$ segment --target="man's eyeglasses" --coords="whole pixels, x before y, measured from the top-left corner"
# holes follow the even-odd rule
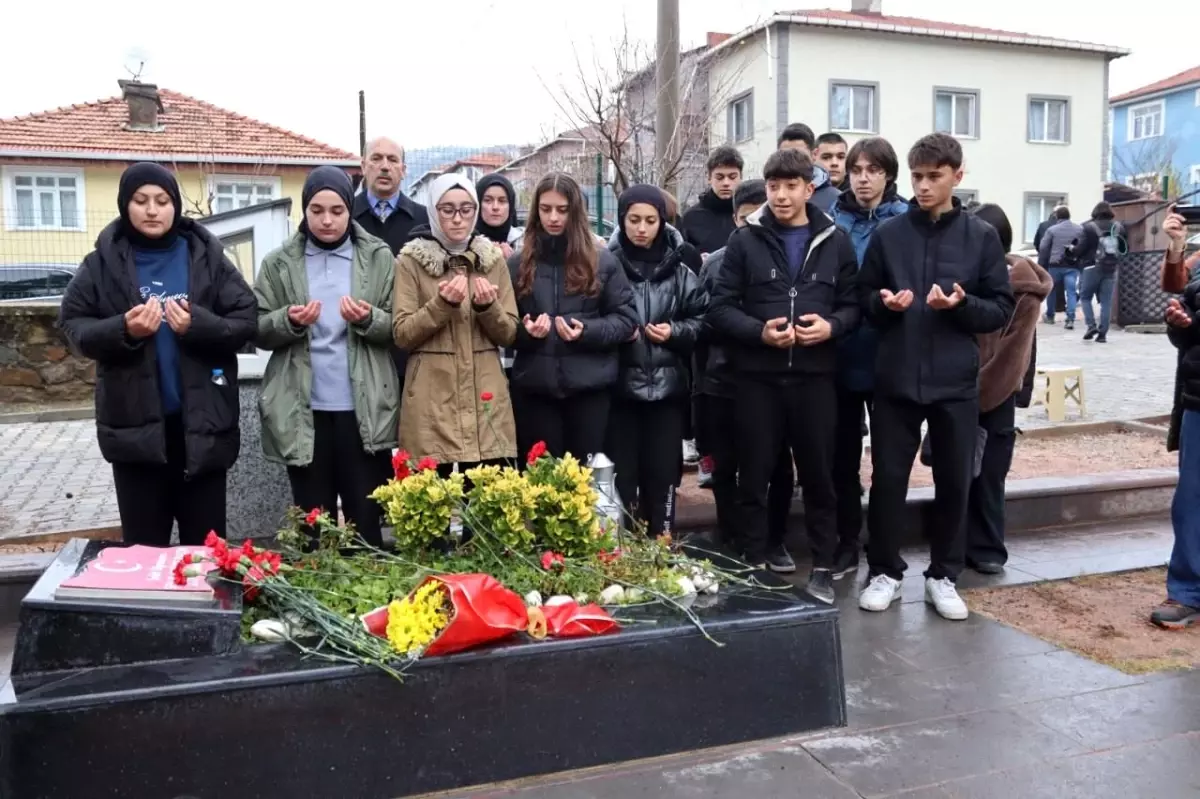
[[[442,218],[452,219],[459,215],[464,219],[468,219],[474,215],[477,210],[477,206],[473,204],[465,204],[460,206],[446,205],[437,205],[436,209]]]

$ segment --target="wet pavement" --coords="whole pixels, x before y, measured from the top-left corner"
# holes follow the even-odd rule
[[[927,560],[921,551],[911,551],[902,601],[882,615],[858,611],[852,586],[843,581],[838,587],[849,718],[843,729],[444,794],[445,798],[515,797],[519,799],[743,798],[748,799],[853,799],[857,797],[907,797],[911,799],[1130,799],[1177,799],[1200,795],[1200,672],[1178,672],[1130,676],[978,615],[965,622],[942,621],[923,601],[921,571]],[[964,587],[1035,582],[1045,579],[1164,565],[1172,539],[1168,520],[1150,519],[1098,527],[1067,529],[1012,539],[1012,565],[1002,577],[986,578],[968,572],[959,583]],[[787,701],[788,686],[780,686],[780,702]]]

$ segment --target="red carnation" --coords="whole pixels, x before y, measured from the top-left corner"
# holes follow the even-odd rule
[[[564,558],[561,554],[549,551],[542,553],[541,562],[543,569],[548,571],[555,566],[564,564]]]
[[[395,478],[401,481],[411,475],[409,463],[411,459],[411,455],[407,450],[401,449],[392,457],[392,462]]]
[[[432,457],[428,456],[421,458],[417,465],[417,471],[424,471],[435,470],[439,463]]]
[[[318,507],[314,507],[307,515],[305,519],[306,524],[313,527],[317,522],[322,513],[322,509]]]
[[[539,459],[545,455],[548,450],[544,441],[537,441],[530,449],[527,456],[527,463],[532,465]]]
[[[224,544],[223,539],[218,536],[214,531],[210,530],[205,539],[204,545],[209,548],[215,548]]]
[[[481,401],[485,403],[490,402],[495,398],[492,392],[485,391],[481,393],[480,397]]]
[[[250,539],[245,539],[241,548],[241,553],[253,559],[256,553],[256,550]]]
[[[181,586],[186,584],[188,579],[184,573],[184,569],[188,564],[187,560],[185,559],[175,564],[173,572],[173,581],[175,585]]]

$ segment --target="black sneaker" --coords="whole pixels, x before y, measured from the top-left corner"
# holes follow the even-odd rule
[[[1172,600],[1167,600],[1153,611],[1151,615],[1151,622],[1158,627],[1170,630],[1181,630],[1200,622],[1200,608],[1191,607]]]
[[[839,550],[835,555],[835,563],[832,574],[834,580],[839,580],[847,576],[853,575],[857,573],[859,565],[859,556],[856,548],[853,550]]]
[[[1090,341],[1098,335],[1098,330],[1095,328],[1089,327],[1083,336],[1083,340]]]
[[[836,599],[833,587],[833,574],[830,570],[822,569],[814,569],[811,573],[805,590],[808,595],[817,601],[827,605],[833,605]]]
[[[1107,334],[1101,333],[1096,336],[1095,343],[1107,343]]]
[[[969,566],[972,570],[982,575],[998,575],[1004,573],[1004,564],[995,561],[970,562]]]
[[[785,546],[781,545],[766,554],[766,566],[773,572],[781,574],[790,574],[796,572],[796,564]]]
[[[1069,331],[1074,330],[1074,322],[1069,320],[1064,323],[1064,329]]]

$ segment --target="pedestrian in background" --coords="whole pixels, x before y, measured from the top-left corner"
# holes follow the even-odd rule
[[[777,141],[778,149],[793,149],[802,152],[812,160],[817,146],[816,138],[811,127],[803,123],[791,123],[784,128]],[[813,194],[813,202],[823,212],[827,214],[831,213],[841,192],[833,183],[828,172],[821,166],[814,163]]]
[[[634,185],[622,193],[618,201],[619,245],[610,248],[630,281],[637,324],[629,341],[620,346],[620,369],[609,423],[608,451],[616,466],[618,494],[627,505],[632,506],[652,537],[673,532],[675,492],[682,475],[679,446],[689,414],[691,353],[699,337],[708,300],[697,276],[682,261],[683,236],[665,225],[666,204],[662,191],[651,185]]]
[[[106,226],[67,287],[60,308],[59,323],[70,343],[84,356],[97,361],[95,414],[100,452],[112,466],[123,542],[168,547],[174,523],[182,545],[201,545],[209,530],[226,535],[226,473],[236,460],[240,449],[237,352],[255,336],[254,297],[238,270],[227,260],[221,240],[182,214],[181,194],[175,175],[156,163],[135,163],[121,175],[117,200],[120,217]]]
[[[569,452],[583,461],[604,447],[612,394],[619,372],[618,347],[629,339],[637,325],[630,285],[615,257],[605,248],[599,249],[589,224],[585,201],[577,181],[563,173],[550,173],[535,188],[522,248],[508,260],[520,321],[514,345],[516,351],[510,379],[519,451],[526,454],[535,442],[544,442],[551,455],[560,456]]]
[[[391,477],[391,451],[396,447],[400,398],[398,380],[391,353],[394,264],[389,246],[352,221],[353,194],[349,177],[337,166],[321,166],[311,171],[302,189],[303,220],[299,230],[285,244],[265,257],[254,287],[258,305],[258,347],[272,352],[264,375],[260,403],[264,456],[286,465],[295,505],[305,509],[320,508],[336,518],[338,508],[369,545],[381,546],[381,508],[368,496]]]
[[[429,190],[433,205],[429,228],[418,228],[397,257],[393,312],[393,331],[396,342],[410,353],[405,399],[400,416],[400,440],[414,458],[433,457],[444,476],[457,464],[462,472],[481,463],[499,464],[517,456],[516,435],[508,383],[504,377],[498,348],[513,344],[518,325],[515,299],[508,269],[499,245],[474,231],[480,210],[473,185],[462,175],[450,173],[436,179]]]
[[[1054,281],[1056,290],[1060,285],[1065,289],[1066,317],[1064,325],[1065,330],[1074,330],[1082,250],[1085,237],[1083,227],[1071,220],[1069,208],[1061,206],[1054,211],[1058,222],[1048,228],[1041,240],[1038,252],[1038,261],[1049,273]],[[1051,297],[1046,303],[1045,320],[1047,324],[1055,324],[1055,298]]]
[[[1106,343],[1111,317],[1111,311],[1117,266],[1121,256],[1128,252],[1127,233],[1124,225],[1116,220],[1111,206],[1106,202],[1100,202],[1094,207],[1091,219],[1083,226],[1084,232],[1083,252],[1080,257],[1081,275],[1080,297],[1086,328],[1083,340],[1094,340],[1098,343]],[[1098,324],[1095,316],[1093,300],[1100,304],[1100,314]]]

